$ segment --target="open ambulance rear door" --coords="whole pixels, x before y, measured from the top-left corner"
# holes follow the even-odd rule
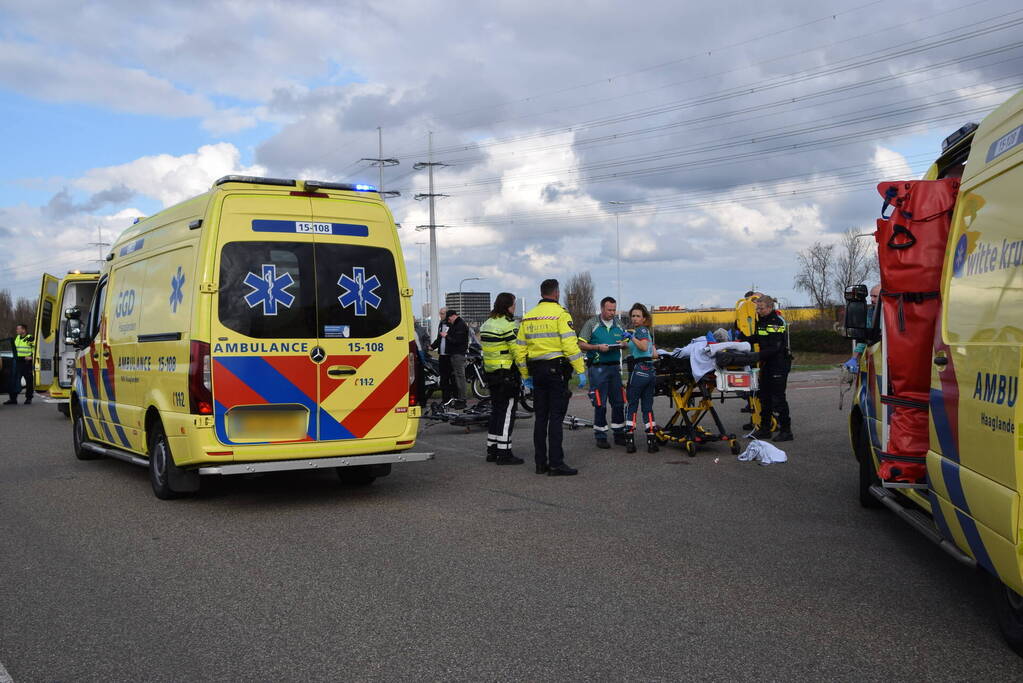
[[[34,371],[35,388],[41,391],[47,391],[53,383],[55,346],[60,317],[57,311],[57,302],[59,278],[45,273],[42,278],[41,289],[37,305],[34,335],[35,340]]]

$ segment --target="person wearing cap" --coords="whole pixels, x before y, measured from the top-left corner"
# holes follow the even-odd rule
[[[621,348],[625,332],[618,319],[615,299],[609,296],[601,300],[599,314],[586,321],[579,334],[579,347],[587,352],[586,361],[588,369],[589,397],[594,408],[593,428],[597,447],[605,449],[610,448],[608,436],[607,407],[611,407],[611,422],[610,427],[615,445],[625,445],[625,425],[624,392],[621,373]]]
[[[786,395],[787,378],[791,368],[791,357],[788,342],[787,324],[775,309],[776,299],[763,294],[756,300],[758,321],[752,341],[758,344],[761,364],[760,386],[757,395],[760,401],[760,424],[751,436],[756,439],[771,439],[772,432],[771,425],[773,415],[777,416],[778,430],[773,439],[776,442],[793,440],[790,415]]]
[[[32,362],[35,347],[33,335],[28,334],[26,324],[20,323],[16,325],[16,335],[13,340],[14,349],[13,368],[13,375],[10,386],[9,399],[5,404],[10,405],[17,405],[17,396],[20,392],[21,381],[24,377],[26,388],[25,406],[31,404],[34,392],[34,376]]]
[[[445,406],[455,409],[466,408],[467,386],[465,371],[465,356],[468,348],[469,336],[468,326],[459,316],[455,309],[447,309],[442,312],[443,318],[438,330],[438,336],[430,347],[439,351],[442,398]]]
[[[559,304],[560,290],[558,280],[549,279],[542,282],[540,287],[541,301],[524,315],[517,336],[517,344],[524,348],[517,361],[526,386],[534,390],[534,457],[537,473],[552,476],[573,476],[579,472],[565,463],[562,444],[563,422],[571,395],[568,382],[573,372],[578,376],[580,388],[585,388],[587,383],[583,355],[572,327],[572,316]]]

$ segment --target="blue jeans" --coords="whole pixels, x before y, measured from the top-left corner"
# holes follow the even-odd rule
[[[609,404],[611,408],[611,423],[610,428],[615,435],[624,434],[625,427],[624,394],[620,369],[618,365],[594,365],[589,368],[589,378],[590,388],[588,394],[594,409],[594,417],[593,424],[595,437],[599,441],[608,441],[608,426],[606,414],[606,408]]]
[[[630,434],[634,433],[637,420],[641,418],[648,437],[654,432],[655,424],[653,413],[653,402],[656,384],[656,377],[653,365],[649,360],[636,361],[629,383],[627,393],[629,404],[626,423],[626,428]]]

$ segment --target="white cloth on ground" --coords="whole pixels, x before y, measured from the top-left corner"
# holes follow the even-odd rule
[[[753,440],[742,453],[737,456],[738,461],[757,461],[762,465],[768,465],[774,463],[786,462],[788,458],[786,453],[769,442],[761,440]]]

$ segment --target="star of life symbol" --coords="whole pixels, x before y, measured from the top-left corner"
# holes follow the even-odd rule
[[[337,298],[343,308],[354,306],[356,316],[367,316],[367,307],[377,309],[382,302],[382,298],[374,292],[382,285],[375,274],[366,280],[364,267],[353,267],[353,273],[352,278],[345,274],[340,276],[337,284],[344,288],[346,292]]]
[[[251,309],[262,303],[263,315],[277,315],[277,307],[278,303],[289,309],[295,299],[294,295],[285,290],[295,282],[289,272],[278,277],[275,264],[262,264],[262,276],[250,271],[242,281],[253,290],[245,295],[244,299]]]
[[[171,284],[172,291],[169,298],[169,304],[172,309],[172,313],[176,313],[177,308],[183,301],[184,297],[183,290],[183,286],[185,282],[185,278],[181,266],[177,266],[176,274],[172,277]]]

